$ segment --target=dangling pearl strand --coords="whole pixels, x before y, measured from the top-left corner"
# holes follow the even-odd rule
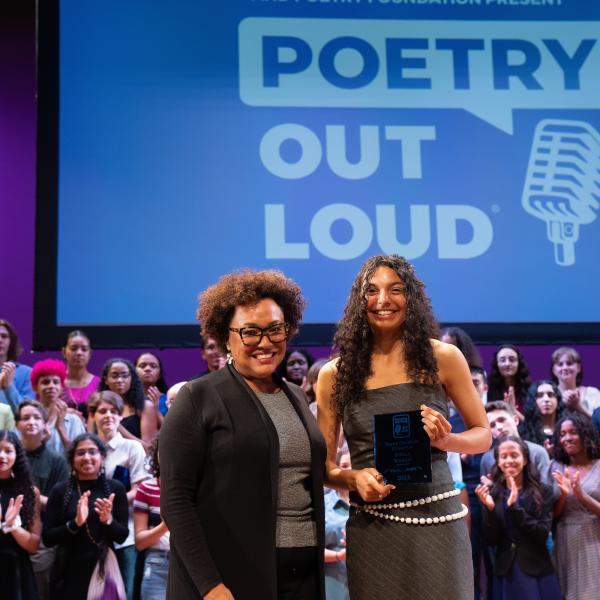
[[[431,496],[404,502],[384,504],[375,504],[361,505],[354,503],[349,503],[356,509],[380,518],[408,524],[421,525],[428,525],[448,522],[465,517],[468,513],[468,508],[461,504],[462,510],[458,513],[451,514],[437,517],[402,517],[380,512],[376,509],[388,510],[386,509],[403,509],[428,504],[450,498],[460,494],[460,490],[456,489]]]

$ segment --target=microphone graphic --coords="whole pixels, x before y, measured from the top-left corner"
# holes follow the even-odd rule
[[[593,222],[597,217],[596,212],[600,206],[600,133],[587,122],[568,120],[546,119],[539,122],[535,129],[522,198],[522,205],[526,212],[546,222],[548,239],[554,244],[554,258],[557,265],[568,266],[575,264],[575,244],[579,237],[579,226]]]

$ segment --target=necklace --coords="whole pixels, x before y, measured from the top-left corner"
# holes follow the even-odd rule
[[[84,523],[85,530],[88,537],[92,543],[99,547],[101,546],[101,542],[100,544],[92,535],[89,528],[88,524],[88,520],[86,519]],[[82,496],[79,479],[77,479],[77,488],[79,496],[80,499]]]

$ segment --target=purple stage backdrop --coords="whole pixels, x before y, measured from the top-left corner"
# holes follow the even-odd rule
[[[34,4],[29,0],[5,4],[0,9],[0,97],[0,221],[5,250],[0,255],[0,277],[2,292],[0,296],[0,317],[11,321],[18,331],[25,349],[20,361],[29,364],[56,353],[35,353],[31,352],[34,275],[35,181],[35,143],[36,125],[35,102],[35,31]],[[156,352],[163,362],[167,379],[170,384],[187,378],[205,369],[198,349],[168,349]],[[529,364],[533,379],[547,377],[549,372],[549,357],[553,347],[543,346],[524,346],[522,349]],[[597,366],[600,361],[600,346],[576,346],[582,355],[586,370],[585,383],[600,385],[600,376]],[[139,350],[97,351],[93,356],[91,370],[98,373],[104,361],[115,354],[132,359],[139,353]],[[488,366],[494,347],[481,346],[484,363]],[[312,348],[315,357],[328,356],[329,348]],[[94,242],[85,238],[85,229],[81,231],[81,245]],[[551,285],[540,286],[540,293],[551,293]]]

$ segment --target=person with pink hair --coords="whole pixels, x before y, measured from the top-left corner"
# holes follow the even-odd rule
[[[52,450],[62,454],[75,437],[86,431],[82,419],[68,411],[67,405],[62,398],[64,384],[66,377],[66,366],[61,360],[49,359],[37,362],[33,367],[30,376],[32,387],[36,395],[36,399],[45,407],[48,412],[49,418],[47,426],[50,435],[46,445]]]

